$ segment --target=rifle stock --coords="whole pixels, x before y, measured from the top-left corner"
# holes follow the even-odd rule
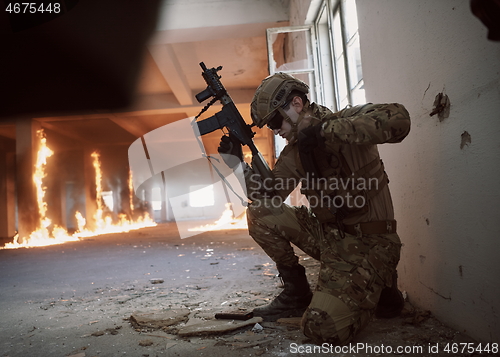
[[[203,70],[202,75],[207,84],[207,88],[195,96],[200,103],[212,97],[212,101],[204,108],[200,114],[218,99],[222,105],[222,110],[210,117],[196,122],[201,136],[219,129],[225,128],[235,136],[239,140],[242,145],[246,145],[250,148],[252,155],[252,168],[265,179],[273,179],[273,175],[267,163],[262,156],[253,142],[253,138],[255,134],[251,129],[252,125],[246,124],[231,98],[222,84],[220,80],[221,76],[216,73],[223,68],[221,67],[208,69],[202,61],[200,65]]]

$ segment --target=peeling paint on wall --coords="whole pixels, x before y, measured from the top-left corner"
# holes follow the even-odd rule
[[[447,95],[442,93],[438,93],[436,97],[433,105],[433,109],[429,115],[433,116],[437,114],[440,121],[443,121],[444,119],[449,117],[450,109],[450,101]]]
[[[465,148],[463,147],[471,143],[471,138],[470,134],[466,131],[465,131],[461,134],[461,138],[460,149],[461,149]]]

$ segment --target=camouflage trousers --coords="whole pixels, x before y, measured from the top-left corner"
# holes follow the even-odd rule
[[[310,304],[303,316],[301,326],[304,334],[318,344],[325,343],[336,345],[347,344],[370,320],[374,312],[383,288],[392,285],[392,277],[399,260],[401,243],[397,234],[364,235],[360,238],[349,234],[340,235],[335,225],[328,223],[321,224],[306,206],[294,207],[285,204],[274,206],[269,198],[250,203],[247,213],[249,232],[252,237],[279,266],[293,266],[299,262],[290,242],[320,262],[319,278]]]

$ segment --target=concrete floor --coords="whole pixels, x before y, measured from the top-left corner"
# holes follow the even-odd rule
[[[72,243],[39,248],[8,250],[0,250],[0,357],[34,356],[46,357],[67,356],[83,357],[96,356],[289,356],[347,356],[404,355],[395,351],[398,346],[404,346],[407,352],[412,348],[423,348],[413,355],[428,356],[472,355],[447,353],[444,349],[454,343],[476,343],[467,337],[443,325],[427,313],[415,310],[409,305],[403,317],[389,320],[374,320],[353,342],[364,349],[355,351],[351,349],[336,353],[331,350],[314,351],[297,326],[274,323],[262,323],[263,331],[254,333],[251,326],[227,333],[180,338],[171,330],[141,331],[134,329],[129,322],[130,315],[186,307],[191,310],[187,325],[212,320],[214,313],[230,309],[250,309],[267,302],[280,291],[274,264],[248,235],[247,230],[235,230],[208,232],[181,240],[178,235],[175,224],[163,224],[158,226],[127,233],[95,237]],[[313,285],[318,272],[318,263],[297,250],[308,271],[308,277]],[[388,349],[382,350],[383,346],[393,346],[392,354]],[[162,283],[152,283],[161,278]]]

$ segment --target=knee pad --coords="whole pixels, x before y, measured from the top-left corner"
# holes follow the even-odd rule
[[[351,311],[347,305],[340,299],[332,295],[319,291],[315,291],[311,303],[302,317],[301,326],[304,334],[313,340],[316,344],[329,343],[333,345],[344,345],[350,342],[356,334],[369,320],[369,311]]]

